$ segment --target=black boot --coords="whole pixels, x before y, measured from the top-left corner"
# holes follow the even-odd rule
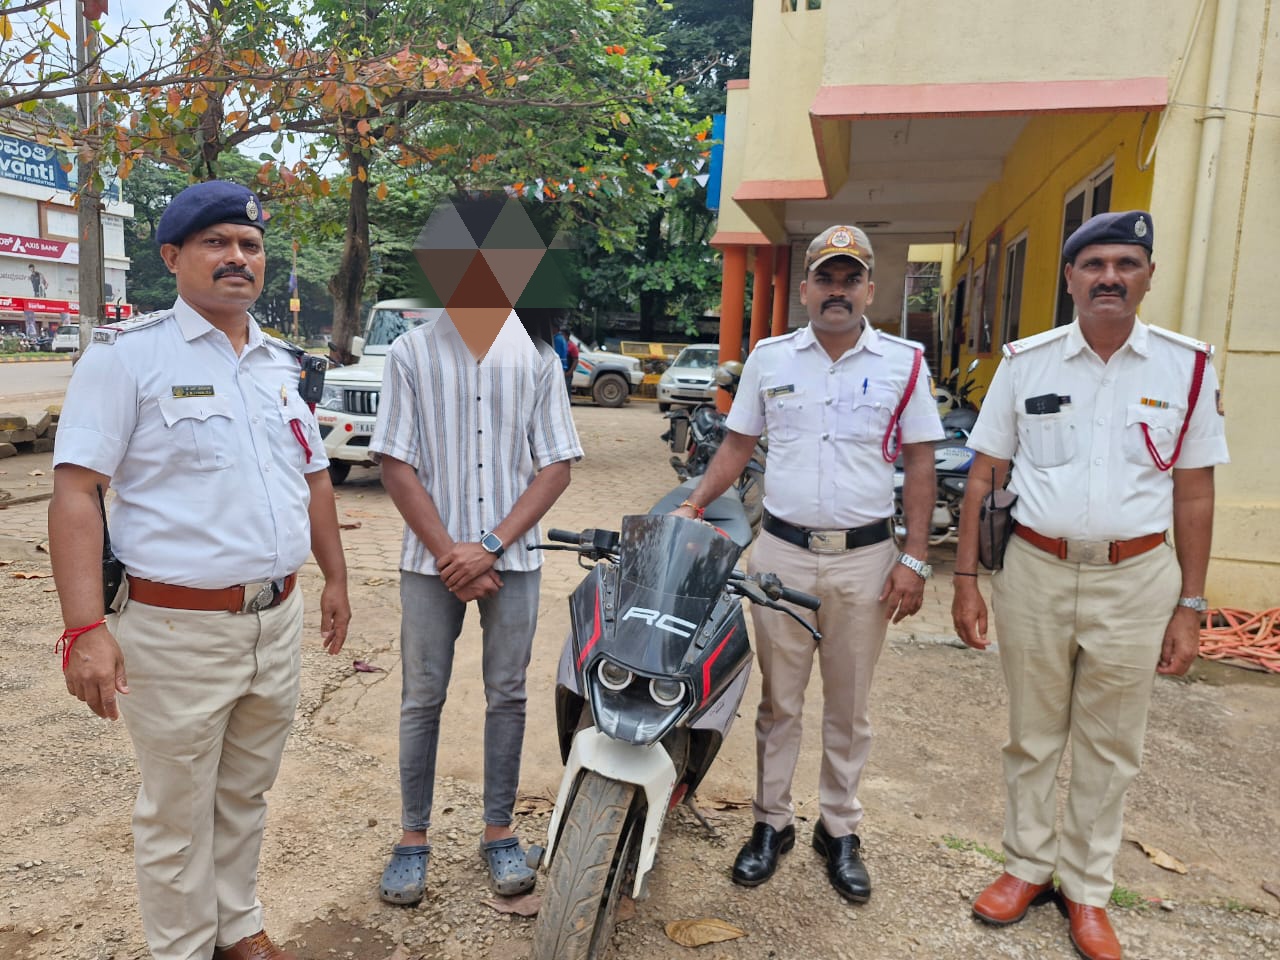
[[[871,885],[868,873],[860,857],[860,839],[855,833],[836,838],[830,837],[820,818],[814,829],[813,847],[826,858],[829,879],[836,891],[850,901],[860,903],[868,901],[871,893]]]
[[[736,883],[746,886],[755,886],[763,883],[771,877],[777,868],[779,857],[792,849],[795,842],[794,825],[789,825],[779,831],[762,822],[756,822],[750,841],[742,847],[734,863],[732,878]]]

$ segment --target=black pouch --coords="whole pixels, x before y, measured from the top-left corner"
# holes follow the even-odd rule
[[[986,568],[994,572],[1002,569],[1004,555],[1009,541],[1013,533],[1014,525],[1011,510],[1019,497],[1003,488],[997,488],[994,468],[992,474],[992,489],[982,498],[979,514],[979,535],[978,560]]]
[[[105,500],[103,488],[99,485],[97,489],[103,525],[102,570],[104,605],[104,615],[116,612],[114,606],[125,577],[125,569],[123,564],[112,552],[105,508]]]

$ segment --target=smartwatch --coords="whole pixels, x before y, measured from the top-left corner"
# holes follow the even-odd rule
[[[484,535],[479,542],[483,549],[492,554],[496,559],[501,557],[505,551],[504,547],[501,540],[496,534],[489,532]]]

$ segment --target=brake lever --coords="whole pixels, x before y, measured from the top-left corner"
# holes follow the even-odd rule
[[[784,606],[778,603],[769,602],[764,605],[772,609],[778,610],[786,614],[806,629],[811,634],[816,644],[822,640],[822,634],[802,617],[788,606]]]

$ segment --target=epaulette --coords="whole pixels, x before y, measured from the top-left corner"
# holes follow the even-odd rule
[[[291,354],[295,359],[300,358],[306,355],[307,351],[296,344],[265,333],[263,333],[263,340],[268,343],[285,350]]]
[[[1067,326],[1062,326],[1005,344],[1002,348],[1002,355],[1009,360],[1017,355],[1040,346],[1053,342],[1067,335],[1071,328]]]
[[[117,337],[121,334],[130,333],[156,325],[174,314],[172,308],[142,315],[123,321],[118,321],[112,324],[99,326],[93,329],[91,342],[95,343],[114,344]]]
[[[886,340],[914,351],[923,351],[923,345],[918,342],[881,331],[879,334],[882,340]]]
[[[798,336],[806,327],[800,327],[779,335],[763,338],[757,342],[755,349],[777,343],[785,342]]]
[[[1211,358],[1215,349],[1213,345],[1154,325],[1149,325],[1150,332],[1157,334],[1166,339],[1192,350],[1204,353]]]

